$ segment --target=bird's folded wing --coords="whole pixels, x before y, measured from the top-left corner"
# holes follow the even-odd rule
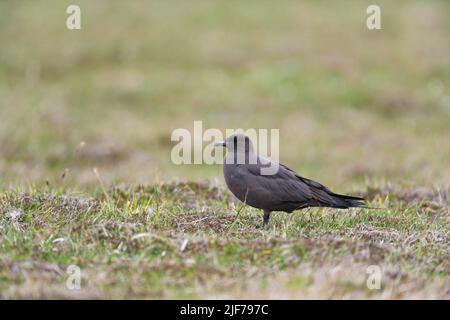
[[[335,199],[332,192],[320,183],[300,176],[294,171],[284,165],[279,164],[279,170],[273,175],[261,175],[261,165],[248,165],[247,169],[259,187],[270,191],[271,195],[278,201],[283,202],[298,203],[299,206],[306,205],[314,206],[329,205],[335,204]]]
[[[278,201],[283,202],[303,203],[313,199],[313,194],[309,186],[301,181],[297,176],[295,172],[280,164],[279,169],[274,175],[261,175],[260,171],[261,167],[260,165],[249,165],[245,167],[251,175],[251,179],[255,182],[251,184],[259,189],[263,189],[270,192],[271,196]]]

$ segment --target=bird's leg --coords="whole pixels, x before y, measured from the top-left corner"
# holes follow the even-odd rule
[[[264,210],[263,223],[264,226],[267,226],[269,222],[270,218],[270,211],[266,210]]]

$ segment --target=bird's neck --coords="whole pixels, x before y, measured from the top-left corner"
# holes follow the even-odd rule
[[[237,152],[232,151],[228,152],[225,158],[225,164],[257,164],[258,162],[258,158],[257,154],[248,152]]]

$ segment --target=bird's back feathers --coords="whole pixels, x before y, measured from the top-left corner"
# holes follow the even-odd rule
[[[229,188],[238,199],[254,207],[272,211],[282,211],[291,212],[294,210],[309,207],[331,207],[335,208],[366,207],[365,200],[359,197],[337,194],[333,192],[318,182],[302,177],[286,166],[279,164],[279,170],[273,175],[261,175],[262,162],[258,160],[258,164],[224,164],[224,172],[226,181]]]

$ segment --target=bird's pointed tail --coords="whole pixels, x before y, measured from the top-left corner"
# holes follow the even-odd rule
[[[335,201],[336,201],[337,207],[349,208],[350,207],[357,207],[366,208],[368,207],[365,199],[361,197],[342,195],[333,193],[332,195]]]

